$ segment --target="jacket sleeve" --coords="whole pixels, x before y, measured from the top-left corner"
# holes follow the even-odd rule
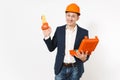
[[[48,49],[50,52],[54,51],[57,46],[57,28],[56,31],[52,39],[51,38],[50,36],[47,40],[43,39],[46,44]]]

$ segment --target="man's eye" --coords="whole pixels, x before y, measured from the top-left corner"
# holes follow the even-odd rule
[[[69,17],[70,17],[70,15],[66,15]]]

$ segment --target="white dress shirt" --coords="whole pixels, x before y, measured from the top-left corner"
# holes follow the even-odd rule
[[[65,52],[64,63],[75,63],[76,62],[74,57],[70,55],[70,54],[69,50],[73,50],[74,48],[75,41],[77,32],[77,26],[75,26],[73,30],[68,29],[66,25],[66,32],[65,45]]]

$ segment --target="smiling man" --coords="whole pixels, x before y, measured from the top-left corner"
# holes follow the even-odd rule
[[[74,56],[70,55],[69,49],[70,50],[74,50],[72,49],[77,50],[79,47],[79,45],[84,37],[84,36],[88,36],[88,30],[85,29],[81,27],[76,23],[79,19],[80,15],[80,8],[76,3],[73,3],[69,4],[66,8],[65,12],[66,18],[66,24],[61,26],[58,26],[52,39],[50,35],[51,33],[51,28],[47,29],[48,30],[43,30],[44,40],[47,46],[49,51],[51,52],[55,50],[57,47],[57,54],[56,56],[54,69],[55,73],[55,80],[80,80],[80,78],[82,75],[84,71],[84,62],[88,60],[89,56],[88,54],[87,56],[87,51],[85,52],[82,51],[80,52],[77,51],[77,54]]]

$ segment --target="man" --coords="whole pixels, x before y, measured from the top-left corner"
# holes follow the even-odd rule
[[[57,28],[54,35],[52,39],[51,39],[50,35],[51,31],[51,28],[47,29],[48,30],[43,30],[44,38],[45,36],[44,40],[49,50],[50,51],[54,51],[56,47],[57,49],[57,53],[55,63],[54,69],[55,71],[55,80],[79,80],[82,75],[84,71],[84,67],[83,63],[87,60],[88,60],[89,56],[87,54],[87,50],[86,52],[80,51],[82,52],[76,51],[77,54],[74,56],[70,55],[69,49],[70,50],[74,50],[72,49],[76,50],[78,49],[81,42],[84,37],[84,36],[88,36],[88,30],[82,28],[78,25],[76,24],[76,21],[80,20],[79,19],[80,13],[80,9],[78,5],[74,3],[69,4],[66,8],[65,15],[66,13],[66,24],[62,26],[57,27]]]

